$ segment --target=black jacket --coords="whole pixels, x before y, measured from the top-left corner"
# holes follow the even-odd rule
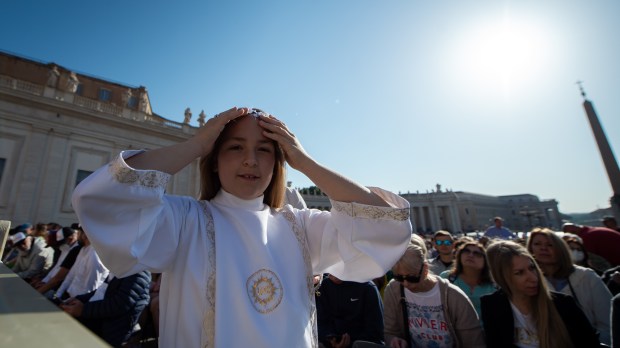
[[[88,302],[95,292],[93,292],[75,297],[84,303],[82,314],[78,319],[108,343],[113,346],[119,346],[130,337],[143,309],[148,305],[150,299],[149,290],[151,275],[147,270],[127,277],[121,278],[112,278],[109,282],[103,300]]]
[[[344,281],[340,284],[333,283],[329,278],[325,278],[319,289],[316,297],[317,307],[317,321],[319,340],[329,347],[327,336],[332,335],[341,335],[348,332],[352,343],[357,340],[361,340],[379,343],[383,343],[384,338],[383,311],[383,304],[379,293],[373,282],[360,283]]]
[[[514,342],[514,319],[511,305],[506,294],[500,289],[493,293],[481,297],[481,315],[488,348],[494,348],[515,347]],[[552,299],[556,309],[561,317],[566,328],[575,347],[580,348],[599,347],[598,335],[583,312],[578,306],[572,297],[558,292],[551,291]]]

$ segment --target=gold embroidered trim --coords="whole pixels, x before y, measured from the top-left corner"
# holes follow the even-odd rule
[[[406,208],[379,207],[353,203],[347,203],[336,201],[332,201],[332,209],[336,211],[344,213],[352,217],[358,217],[374,219],[391,219],[399,221],[403,221],[409,219],[410,215],[410,210]]]
[[[151,170],[145,171],[137,171],[126,166],[123,161],[120,155],[109,164],[109,170],[112,175],[118,182],[128,184],[135,184],[150,188],[161,188],[164,190],[170,178],[169,174],[163,172]]]
[[[207,241],[207,256],[208,260],[206,290],[207,307],[203,324],[203,330],[205,330],[206,337],[206,341],[204,344],[204,348],[214,347],[215,341],[215,314],[216,282],[216,264],[215,235],[214,220],[206,201],[200,201],[205,215],[207,220],[207,227],[206,231]]]
[[[317,317],[316,312],[315,291],[313,283],[312,264],[306,237],[304,232],[298,224],[294,213],[286,208],[280,211],[284,217],[289,223],[296,237],[303,256],[306,269],[307,288],[310,307],[310,320],[313,330],[312,335],[313,333],[312,347],[317,348],[318,343]]]

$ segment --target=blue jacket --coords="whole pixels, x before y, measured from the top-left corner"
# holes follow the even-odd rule
[[[143,271],[136,274],[122,278],[112,278],[109,282],[103,300],[87,302],[93,296],[94,292],[75,297],[84,303],[82,314],[78,319],[108,343],[113,346],[119,346],[130,337],[137,322],[144,308],[148,305],[150,300],[149,289],[151,278],[151,273],[147,271]]]

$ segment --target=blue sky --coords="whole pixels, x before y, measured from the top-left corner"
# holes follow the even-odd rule
[[[0,13],[0,49],[132,86],[147,86],[155,113],[182,122],[184,108],[191,107],[194,126],[201,109],[209,116],[233,106],[257,106],[283,119],[315,159],[363,184],[403,193],[432,190],[437,183],[453,190],[492,195],[531,193],[543,199],[556,198],[562,212],[585,212],[608,206],[612,192],[583,108],[576,81],[580,79],[594,104],[616,156],[620,153],[620,2],[615,0],[485,1],[350,0],[328,1],[111,1],[107,2],[53,1],[3,1]],[[303,174],[289,169],[289,178],[297,188],[312,185]]]

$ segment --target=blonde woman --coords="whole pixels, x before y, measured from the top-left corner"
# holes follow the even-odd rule
[[[566,242],[552,231],[548,229],[537,228],[530,233],[527,244],[528,251],[532,254],[543,273],[550,289],[572,296],[585,313],[591,323],[599,333],[599,338],[602,343],[609,345],[611,341],[610,314],[610,306],[612,295],[600,277],[591,269],[579,266],[574,264],[571,255],[570,250]]]
[[[384,324],[386,345],[393,348],[424,347],[485,347],[484,336],[475,309],[465,294],[457,287],[446,280],[435,275],[430,272],[426,253],[425,241],[420,237],[414,234],[404,254],[397,262],[392,269],[394,274],[393,278],[386,288],[384,296]]]
[[[595,331],[584,314],[571,297],[563,294],[549,291],[543,278],[542,273],[531,254],[522,245],[509,241],[499,241],[491,244],[487,250],[487,254],[493,278],[500,289],[492,294],[483,296],[481,300],[482,319],[488,348],[519,347],[566,348],[599,347]]]

